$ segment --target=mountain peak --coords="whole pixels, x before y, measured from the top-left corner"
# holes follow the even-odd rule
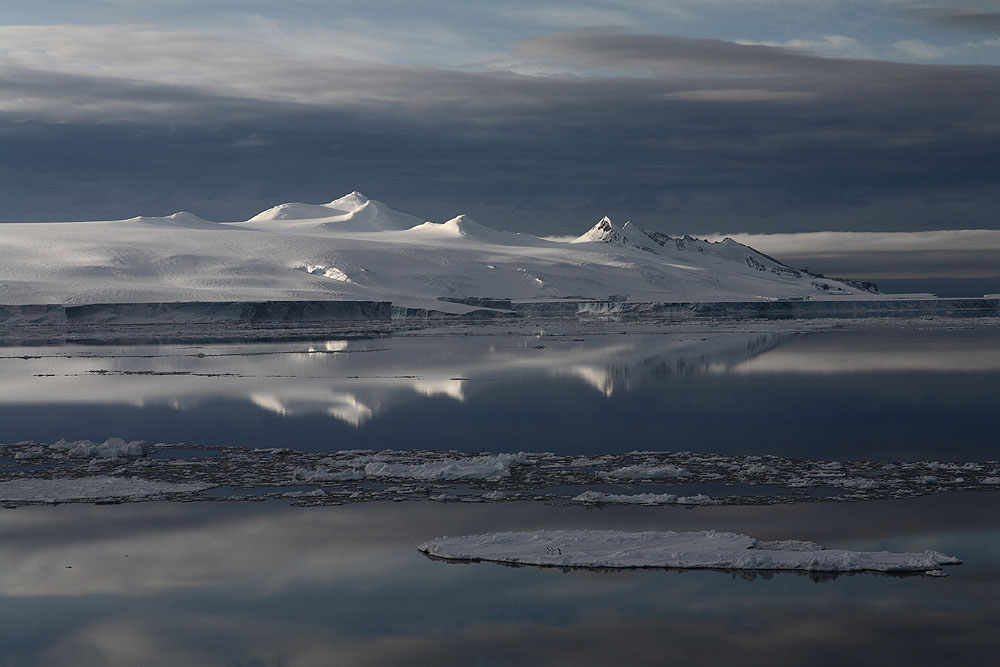
[[[420,234],[429,234],[450,237],[456,237],[477,238],[495,235],[501,233],[496,230],[481,225],[465,214],[461,214],[442,223],[426,222],[410,230]]]
[[[368,197],[358,191],[353,191],[345,195],[324,205],[331,208],[343,209],[345,208],[349,210],[358,208],[371,201]]]
[[[279,222],[297,227],[321,226],[331,230],[347,232],[366,232],[407,229],[421,222],[418,218],[392,209],[383,203],[370,199],[357,190],[325,204],[309,204],[294,202],[277,205],[251,218],[248,222],[255,223],[266,223],[270,226]]]
[[[217,228],[219,224],[202,218],[192,213],[184,211],[179,211],[167,216],[158,217],[152,216],[139,216],[131,218],[126,221],[130,222],[151,225],[162,227],[198,227]]]
[[[624,245],[629,244],[629,240],[622,228],[613,223],[607,215],[600,220],[594,226],[582,235],[573,240],[572,243],[597,242],[608,243],[614,245]]]

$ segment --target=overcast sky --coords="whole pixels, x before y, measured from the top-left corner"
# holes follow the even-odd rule
[[[354,189],[420,217],[441,220],[463,212],[492,227],[543,234],[579,233],[604,213],[672,233],[1000,229],[1000,2],[861,0],[608,0],[603,2],[416,0],[4,0],[0,18],[0,221],[120,218],[187,210],[213,220],[238,220],[282,201],[326,202]]]

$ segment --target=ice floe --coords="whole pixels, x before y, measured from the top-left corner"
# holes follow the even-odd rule
[[[431,500],[474,502],[540,501],[554,504],[619,505],[752,505],[823,501],[854,501],[903,498],[958,491],[997,491],[1000,487],[1000,462],[819,461],[768,456],[717,455],[686,452],[646,452],[564,456],[551,453],[499,453],[422,450],[311,452],[280,448],[253,449],[244,447],[131,442],[111,437],[101,443],[62,440],[48,444],[29,441],[0,444],[0,483],[22,479],[49,480],[104,476],[174,483],[198,483],[214,489],[211,499],[293,498],[297,504],[337,504],[392,500]],[[303,494],[320,488],[323,494]],[[188,499],[203,498],[195,492]],[[5,503],[21,501],[4,498]]]
[[[180,494],[188,494],[206,490],[212,486],[208,484],[168,482],[130,477],[100,476],[77,478],[36,479],[28,478],[17,479],[0,482],[0,500],[6,503],[15,502],[50,503],[109,500],[133,500],[157,498],[164,499]]]
[[[357,458],[339,462],[330,457],[319,462],[326,466],[313,469],[297,468],[293,474],[295,479],[306,481],[336,481],[387,478],[432,481],[477,479],[481,480],[496,479],[509,476],[512,463],[525,460],[525,454],[505,454],[477,456],[466,459],[447,458],[417,463],[395,462],[393,458],[384,454]],[[330,468],[339,465],[339,469]]]
[[[649,505],[667,505],[671,504],[686,505],[706,505],[719,504],[719,501],[705,494],[699,494],[691,496],[678,496],[674,494],[657,494],[651,493],[629,494],[611,494],[593,491],[587,491],[574,497],[573,501],[582,503],[595,504],[626,504]]]
[[[112,437],[101,443],[94,443],[88,440],[74,441],[61,440],[51,445],[54,449],[65,449],[71,458],[126,458],[147,456],[149,446],[143,441],[126,441],[120,438]]]
[[[652,479],[674,478],[681,477],[686,474],[686,471],[679,467],[672,465],[652,466],[632,465],[605,472],[599,473],[600,477],[613,480],[629,480]]]
[[[941,574],[940,566],[961,563],[958,558],[933,551],[918,553],[870,552],[823,548],[815,543],[796,540],[763,542],[739,533],[709,531],[691,532],[656,531],[630,532],[599,530],[548,530],[528,532],[507,532],[432,539],[417,548],[429,556],[451,560],[484,561],[523,565],[601,568],[651,568],[770,570],[797,570],[811,572],[859,572],[864,571]]]

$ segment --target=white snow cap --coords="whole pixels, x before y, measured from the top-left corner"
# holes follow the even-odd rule
[[[652,240],[646,232],[630,221],[620,227],[609,218],[605,216],[589,230],[582,235],[571,241],[571,243],[603,243],[619,247],[632,247],[651,251]]]
[[[297,202],[280,204],[264,211],[249,219],[247,223],[271,223],[284,221],[296,226],[323,227],[333,230],[352,232],[370,232],[408,229],[423,222],[418,218],[392,209],[383,203],[370,199],[358,191],[355,191],[325,204],[308,204]]]
[[[352,192],[339,198],[332,200],[326,206],[343,210],[349,210],[359,208],[371,200],[359,191],[352,191]]]
[[[616,245],[623,245],[629,242],[623,229],[611,221],[607,215],[600,220],[593,227],[583,234],[572,241],[572,243],[598,242],[609,243]]]
[[[478,239],[492,238],[503,233],[480,224],[464,213],[442,223],[426,222],[413,228],[414,233],[431,234],[450,237],[458,237]]]

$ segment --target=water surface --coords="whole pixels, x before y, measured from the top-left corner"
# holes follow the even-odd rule
[[[151,665],[501,664],[658,665],[665,661],[696,665],[989,664],[1000,645],[994,630],[1000,619],[1000,495],[969,494],[863,504],[814,504],[771,507],[584,509],[527,504],[480,506],[398,503],[303,509],[277,504],[166,504],[24,508],[0,514],[0,597],[0,651],[8,664]],[[486,531],[576,527],[625,529],[738,530],[766,539],[801,538],[846,548],[908,550],[940,548],[960,553],[966,561],[946,578],[900,578],[865,574],[832,578],[780,573],[746,574],[706,571],[601,571],[513,568],[492,564],[448,564],[427,559],[414,548],[428,537]]]
[[[844,665],[989,664],[1000,648],[1000,493],[964,492],[897,500],[757,506],[591,508],[526,502],[483,504],[408,502],[301,508],[279,501],[65,505],[0,510],[0,664],[33,665],[624,664]],[[566,455],[657,450],[854,460],[995,460],[1000,405],[1000,337],[996,325],[847,327],[767,323],[680,327],[563,326],[545,330],[476,329],[420,332],[387,338],[245,345],[67,346],[0,348],[0,422],[3,442],[121,438],[211,446],[286,447],[312,452],[373,448],[509,452],[550,451]],[[442,563],[422,557],[415,546],[433,537],[495,531],[565,528],[644,530],[731,530],[763,539],[800,539],[859,550],[942,551],[964,559],[947,577],[811,576],[783,573],[564,570]]]
[[[5,348],[0,353],[0,416],[5,440],[103,439],[112,436],[156,442],[290,448],[314,451],[353,449],[451,449],[467,451],[551,451],[564,454],[662,450],[774,455],[828,459],[988,460],[997,458],[995,432],[1000,382],[1000,336],[995,326],[842,328],[802,332],[763,325],[742,328],[662,329],[629,334],[592,328],[509,333],[487,330],[469,335],[412,335],[365,340],[273,344],[170,346],[80,346]]]

